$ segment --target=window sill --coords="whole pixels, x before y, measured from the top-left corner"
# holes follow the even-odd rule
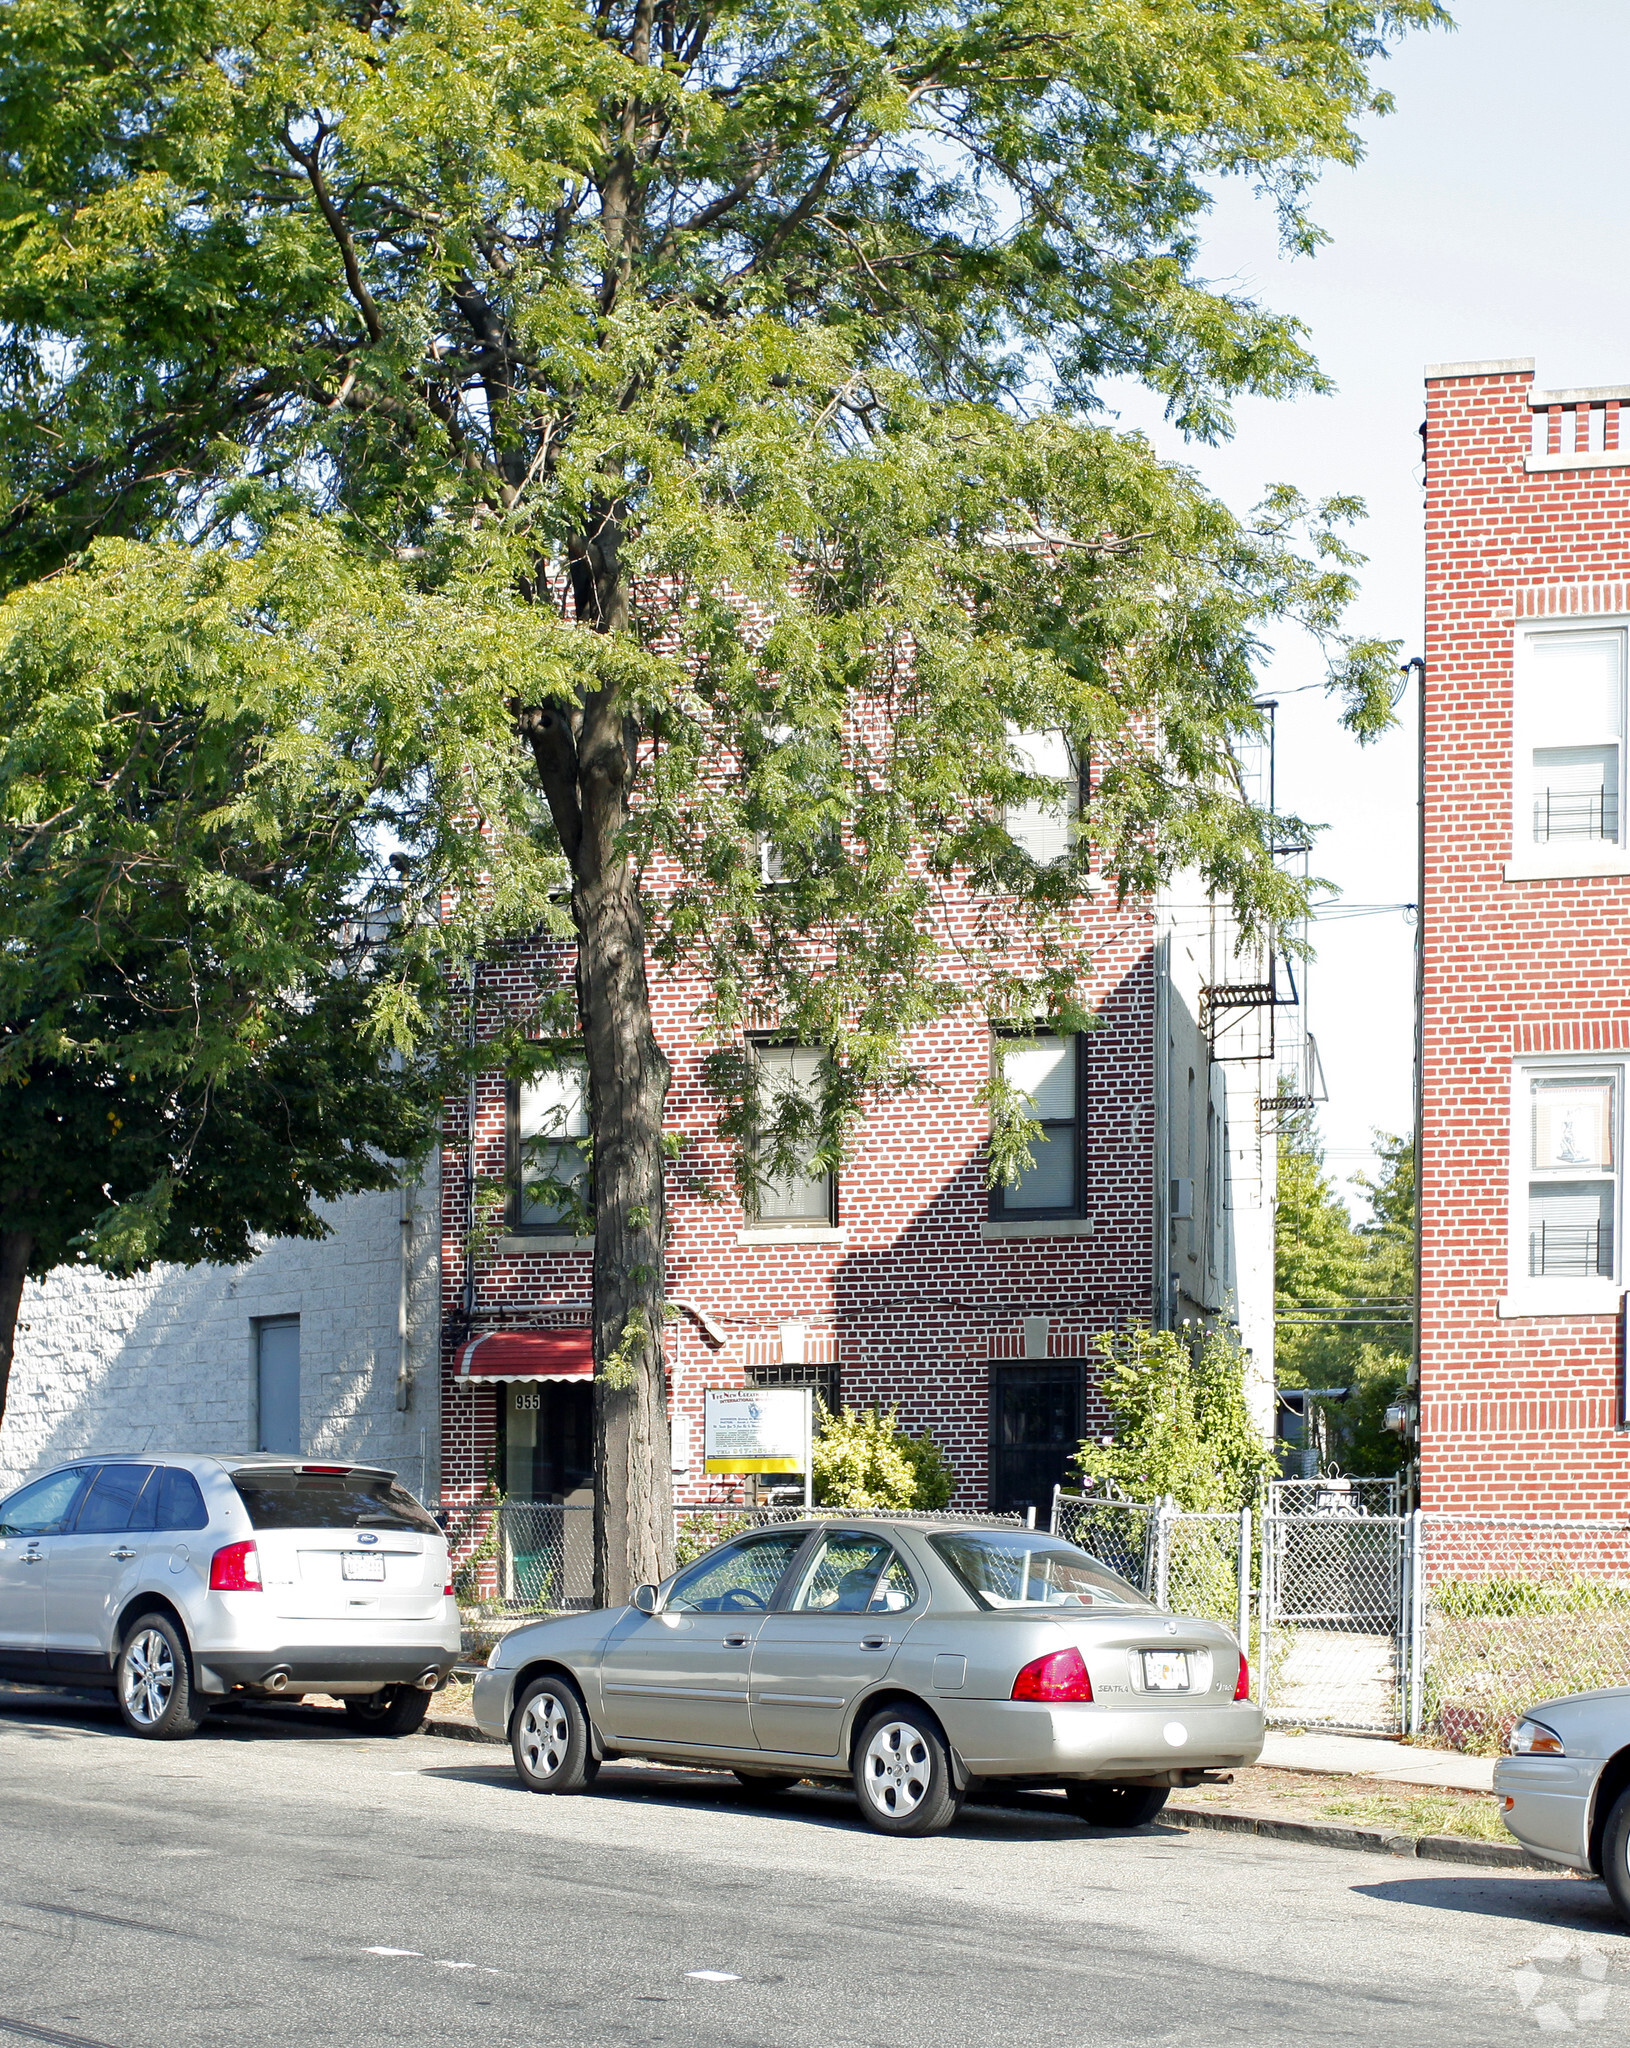
[[[1597,853],[1577,852],[1529,853],[1504,863],[1504,879],[1509,882],[1530,880],[1630,876],[1630,848],[1612,847]]]
[[[1496,1313],[1500,1319],[1584,1315],[1617,1315],[1620,1305],[1622,1290],[1616,1283],[1604,1280],[1559,1280],[1554,1282],[1533,1284],[1517,1289],[1499,1300]]]
[[[1089,1217],[1060,1218],[1011,1219],[1007,1218],[985,1220],[981,1226],[981,1239],[988,1241],[1093,1235],[1095,1228],[1094,1220]]]
[[[769,1226],[743,1229],[737,1236],[737,1244],[743,1246],[816,1245],[845,1245],[848,1241],[848,1233],[843,1227],[790,1225],[785,1227]]]
[[[1556,454],[1530,455],[1525,459],[1525,469],[1528,474],[1544,473],[1576,469],[1622,467],[1630,466],[1630,450],[1621,449],[1606,451],[1575,451]]]
[[[505,1256],[536,1254],[553,1255],[592,1253],[595,1247],[594,1237],[571,1237],[563,1235],[524,1234],[501,1236],[492,1243],[492,1255]]]

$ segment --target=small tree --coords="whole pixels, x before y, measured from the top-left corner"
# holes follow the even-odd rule
[[[814,1451],[813,1494],[817,1504],[856,1513],[887,1509],[933,1510],[947,1505],[955,1490],[955,1478],[941,1450],[929,1432],[913,1437],[899,1426],[897,1408],[856,1410],[845,1405],[836,1415],[820,1402]]]
[[[1151,1501],[1171,1496],[1181,1508],[1197,1511],[1227,1510],[1247,1505],[1276,1466],[1245,1404],[1243,1357],[1232,1331],[1214,1327],[1203,1332],[1138,1330],[1102,1334],[1097,1347],[1107,1366],[1102,1386],[1115,1426],[1111,1443],[1084,1442],[1074,1460],[1087,1480],[1112,1480],[1132,1499]]]

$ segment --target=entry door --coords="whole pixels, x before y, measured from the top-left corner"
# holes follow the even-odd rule
[[[1009,1513],[1033,1505],[1046,1509],[1054,1486],[1067,1478],[1083,1435],[1083,1363],[1055,1360],[993,1365],[990,1376],[990,1478],[992,1510]]]
[[[299,1456],[302,1451],[300,1384],[300,1328],[298,1316],[262,1319],[257,1325],[258,1375],[258,1450],[282,1455]]]
[[[135,1585],[154,1525],[158,1486],[148,1484],[155,1468],[144,1464],[103,1465],[86,1493],[72,1528],[54,1540],[46,1596],[46,1634],[52,1671],[65,1676],[105,1677],[110,1668],[113,1624]]]
[[[71,1516],[87,1476],[86,1468],[66,1468],[21,1489],[10,1497],[0,1515],[0,1671],[14,1678],[43,1677],[46,1673],[45,1626],[46,1585],[53,1549],[65,1520]]]
[[[761,1749],[807,1756],[836,1757],[849,1708],[857,1696],[887,1674],[919,1606],[918,1589],[905,1562],[887,1541],[862,1531],[828,1530],[804,1565],[788,1611],[767,1615],[759,1630],[751,1662],[752,1722]]]
[[[753,1644],[783,1577],[807,1540],[807,1531],[759,1533],[728,1545],[700,1560],[675,1581],[663,1612],[648,1616],[631,1609],[614,1627],[602,1653],[603,1719],[612,1739],[672,1742],[713,1750],[745,1750],[756,1747],[749,1704],[749,1675]]]

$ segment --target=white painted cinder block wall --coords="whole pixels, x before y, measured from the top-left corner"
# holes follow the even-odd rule
[[[408,1406],[398,1406],[403,1197],[397,1193],[360,1196],[322,1207],[333,1234],[319,1242],[272,1240],[244,1267],[164,1267],[127,1281],[65,1268],[25,1290],[6,1415],[0,1427],[0,1493],[38,1469],[90,1451],[165,1451],[236,1454],[257,1444],[256,1319],[299,1315],[303,1452],[389,1465],[413,1491],[434,1497],[439,1489],[439,1186],[435,1167],[413,1194],[409,1260]]]

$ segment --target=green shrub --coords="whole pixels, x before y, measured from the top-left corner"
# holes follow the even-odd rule
[[[1096,1347],[1106,1363],[1102,1389],[1114,1423],[1113,1443],[1083,1442],[1074,1462],[1088,1480],[1111,1479],[1134,1501],[1154,1501],[1170,1495],[1180,1508],[1192,1511],[1223,1511],[1251,1503],[1265,1478],[1278,1469],[1245,1405],[1242,1352],[1232,1332],[1217,1327],[1200,1332],[1138,1329],[1100,1335]]]
[[[854,1513],[906,1509],[931,1510],[945,1506],[955,1491],[955,1478],[940,1448],[927,1431],[914,1438],[899,1426],[897,1408],[857,1410],[846,1406],[835,1414],[818,1402],[812,1491],[815,1504]]]

